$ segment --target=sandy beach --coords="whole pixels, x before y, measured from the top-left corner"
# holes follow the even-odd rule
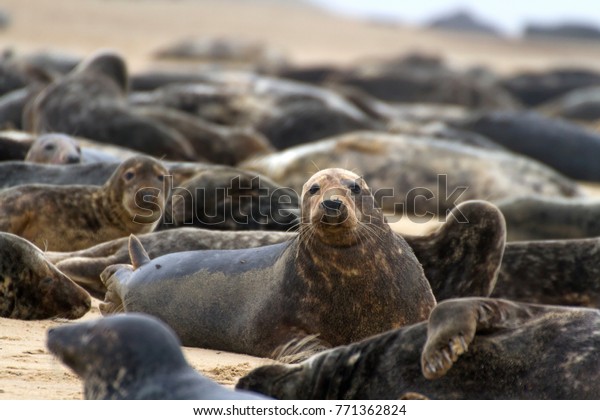
[[[125,56],[132,72],[156,67],[151,54],[161,47],[189,36],[230,35],[266,42],[285,51],[295,64],[335,63],[341,65],[355,63],[367,57],[388,57],[416,51],[442,55],[450,65],[461,68],[477,65],[488,66],[498,73],[509,73],[526,69],[538,69],[567,64],[600,69],[600,44],[591,42],[553,41],[527,41],[443,33],[419,28],[381,24],[336,16],[300,2],[224,0],[144,0],[134,1],[112,0],[4,0],[0,6],[12,17],[11,25],[0,32],[0,47],[13,49],[19,53],[49,49],[84,56],[102,48],[115,49]],[[66,323],[62,320],[28,321],[0,319],[0,399],[82,399],[82,386],[79,380],[45,349],[46,329]],[[186,358],[197,370],[223,384],[230,385],[249,370],[268,361],[253,357],[210,350],[184,348]],[[99,318],[98,301],[94,301],[93,309],[82,320]],[[403,225],[397,229],[418,231],[424,227]]]

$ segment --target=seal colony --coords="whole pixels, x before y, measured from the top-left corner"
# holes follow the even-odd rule
[[[131,233],[143,233],[152,231],[160,220],[168,192],[164,191],[164,177],[169,171],[158,161],[152,158],[140,156],[129,159],[122,163],[103,186],[69,186],[27,185],[11,188],[0,192],[0,230],[16,234],[47,250],[58,251],[69,251],[81,249],[109,240],[125,236]]]
[[[390,230],[365,181],[353,172],[340,169],[327,169],[314,174],[306,183],[302,191],[302,221],[298,237],[287,242],[253,249],[196,251],[170,254],[150,260],[138,240],[132,236],[130,250],[133,266],[116,265],[108,267],[101,276],[108,290],[101,311],[105,314],[119,311],[148,313],[165,321],[178,335],[184,345],[226,350],[260,356],[272,356],[291,342],[299,342],[316,334],[319,345],[313,347],[314,351],[352,342],[391,329],[425,320],[435,304],[435,299],[421,266],[405,241]]]

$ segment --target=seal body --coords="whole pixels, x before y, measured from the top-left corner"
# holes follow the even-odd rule
[[[507,222],[507,233],[509,241],[519,241],[557,239],[576,239],[600,236],[600,222],[597,218],[600,214],[600,201],[591,198],[573,199],[567,199],[554,197],[527,196],[503,201],[498,204]]]
[[[600,325],[600,314],[597,310],[536,305],[494,299],[467,298],[443,301],[433,310],[429,321],[388,332],[351,345],[325,351],[298,365],[275,365],[259,367],[238,381],[237,389],[251,390],[280,399],[396,399],[402,396],[417,393],[432,399],[596,399],[600,397],[599,377],[600,367],[597,351],[600,345],[600,336],[596,333]]]
[[[231,391],[198,374],[186,361],[180,348],[180,344],[174,333],[166,325],[155,318],[139,314],[109,316],[103,319],[68,325],[50,329],[47,335],[47,348],[84,381],[84,394],[86,399],[125,399],[129,400],[148,399],[196,399],[262,399],[266,398],[250,392]]]
[[[488,150],[425,137],[396,135],[377,132],[356,132],[289,149],[242,163],[239,167],[265,174],[274,181],[297,190],[301,188],[305,173],[315,168],[344,165],[355,169],[368,179],[378,203],[384,210],[395,213],[403,212],[408,215],[443,214],[462,201],[479,199],[494,202],[516,197],[534,195],[570,197],[584,195],[577,185],[557,172],[530,159],[500,150]]]
[[[424,236],[403,236],[422,265],[437,301],[454,297],[477,296],[489,296],[495,284],[505,245],[505,227],[502,215],[494,205],[479,201],[469,201],[460,204],[451,212],[446,222],[436,231]],[[280,243],[296,238],[296,232],[259,231],[246,231],[216,232],[212,230],[189,228],[177,228],[140,235],[139,240],[152,259],[169,253],[207,249],[230,249],[249,248]],[[107,266],[115,264],[127,264],[130,260],[126,238],[121,238],[83,250],[67,253],[46,253],[47,257],[62,271],[95,296],[102,299],[106,290],[100,279],[100,275]]]
[[[30,185],[16,187],[2,191],[0,195],[0,230],[16,234],[30,240],[38,246],[52,251],[68,251],[81,249],[134,232],[144,233],[153,230],[160,220],[165,201],[164,177],[169,172],[160,162],[148,157],[135,157],[123,162],[104,185],[100,187],[88,186],[62,186]]]
[[[483,135],[503,146],[520,154],[528,156],[551,167],[573,179],[588,181],[600,181],[600,169],[595,158],[600,152],[600,134],[584,128],[577,124],[559,119],[546,117],[535,112],[503,111],[494,111],[476,115],[458,124],[463,128]],[[577,159],[572,159],[573,154],[577,154]]]
[[[337,169],[329,169],[319,172],[309,179],[303,190],[302,221],[299,236],[287,242],[253,249],[200,251],[169,254],[152,260],[135,258],[144,251],[134,238],[129,246],[134,267],[119,265],[109,267],[101,274],[108,291],[101,309],[104,313],[120,310],[150,313],[162,319],[174,329],[185,345],[214,348],[269,357],[283,345],[318,333],[322,348],[352,342],[388,329],[426,319],[435,302],[431,289],[416,258],[404,240],[390,230],[380,209],[375,206],[372,195],[365,182],[353,172]]]
[[[40,249],[24,239],[8,233],[0,233],[0,273],[2,280],[0,287],[0,317],[28,320],[36,320],[56,317],[71,319],[81,318],[91,307],[91,300],[89,294],[53,266],[44,256]]]

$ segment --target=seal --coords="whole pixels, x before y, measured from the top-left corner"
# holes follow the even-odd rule
[[[299,223],[299,199],[296,191],[274,183],[265,176],[252,172],[224,166],[211,166],[190,179],[173,188],[171,197],[161,224],[157,229],[170,229],[185,226],[192,226],[222,230],[280,230],[285,231],[296,228]]]
[[[257,131],[248,127],[230,127],[208,122],[199,117],[171,108],[153,106],[155,107],[135,107],[136,111],[142,115],[149,117],[179,132],[189,141],[198,157],[203,158],[212,163],[235,166],[240,162],[253,156],[264,155],[275,151],[267,139]]]
[[[47,331],[47,348],[84,381],[84,395],[86,399],[94,400],[111,399],[128,400],[163,399],[178,400],[195,399],[263,399],[267,398],[250,392],[230,390],[200,375],[187,363],[181,350],[179,341],[171,329],[156,318],[140,314],[114,315],[113,316],[96,320],[52,328]]]
[[[0,192],[0,230],[16,234],[31,241],[39,247],[54,251],[70,251],[86,248],[105,241],[125,236],[132,232],[141,233],[151,232],[160,221],[166,198],[164,177],[169,172],[161,163],[150,157],[139,156],[127,160],[121,164],[105,184],[99,187],[78,185],[68,186],[28,185],[11,188]]]
[[[487,298],[464,298],[441,302],[432,312],[429,321],[387,332],[360,342],[325,351],[298,365],[270,365],[257,368],[238,381],[237,389],[254,391],[279,399],[396,399],[404,395],[422,395],[435,399],[600,399],[600,361],[596,355],[600,344],[600,311],[590,309],[537,305]]]
[[[495,297],[543,304],[577,306],[600,308],[600,268],[597,263],[600,258],[600,237],[579,239],[509,242],[506,247],[504,257],[494,290],[491,296]]]
[[[0,233],[0,274],[3,280],[0,286],[0,317],[27,320],[35,320],[55,318],[78,319],[88,312],[91,306],[91,299],[88,293],[73,282],[50,263],[39,249],[29,242],[17,236],[7,233]]]
[[[403,236],[422,265],[437,301],[454,297],[477,296],[489,296],[495,284],[504,248],[505,227],[501,212],[491,204],[479,201],[470,201],[459,204],[450,214],[446,222],[436,231],[424,236]],[[168,230],[140,235],[139,240],[152,259],[169,253],[207,249],[231,249],[250,248],[279,243],[296,238],[296,232],[260,231],[226,231],[220,232],[199,228],[176,228]],[[46,252],[46,256],[64,273],[99,299],[103,299],[106,290],[100,279],[100,274],[109,265],[129,263],[128,242],[124,237],[84,250],[67,253]]]
[[[600,201],[592,198],[572,199],[532,196],[504,200],[498,204],[507,222],[508,241],[521,241],[555,239],[579,239],[600,236],[600,223],[598,219],[600,212]]]
[[[600,152],[600,135],[575,123],[556,118],[551,118],[532,111],[491,111],[475,114],[460,122],[455,122],[456,126],[485,136],[508,149],[520,154],[528,156],[551,167],[570,178],[578,180],[596,182],[600,181],[600,170],[594,157]],[[576,161],[568,158],[574,151],[578,151],[578,157]]]
[[[64,77],[49,84],[33,99],[26,104],[23,113],[23,126],[26,131],[38,133],[55,132],[85,137],[91,139],[130,148],[159,157],[164,157],[173,160],[196,161],[196,154],[188,141],[177,132],[150,118],[138,114],[128,106],[126,98],[128,87],[128,76],[126,64],[120,55],[108,51],[101,51],[80,63],[74,70]]]
[[[58,133],[49,133],[37,137],[31,146],[24,160],[30,162],[53,164],[73,164],[80,163],[82,159],[81,148],[72,137]]]
[[[175,83],[163,86],[150,93],[135,94],[130,97],[130,103],[138,105],[166,106],[191,113],[215,123],[227,126],[251,127],[266,136],[275,148],[282,149],[296,145],[355,130],[384,128],[377,124],[357,107],[335,91],[298,82],[253,74],[245,74],[238,72],[207,71],[202,74],[203,79],[202,83]]]
[[[108,290],[100,311],[105,314],[117,311],[149,313],[160,318],[172,327],[185,345],[217,349],[268,357],[291,341],[300,342],[308,336],[319,334],[320,349],[352,342],[389,329],[426,319],[436,300],[418,261],[404,240],[392,232],[381,210],[375,206],[373,196],[365,181],[353,172],[335,168],[319,171],[308,180],[302,191],[302,223],[297,237],[285,243],[250,249],[197,251],[170,254],[151,260],[135,236],[129,241],[132,266],[116,265],[106,268],[101,277]]]
[[[585,195],[578,185],[557,172],[531,159],[500,150],[489,150],[421,136],[395,135],[378,132],[355,132],[292,148],[260,158],[251,159],[238,165],[239,168],[262,173],[278,183],[299,191],[306,173],[317,168],[343,166],[352,168],[368,179],[379,205],[387,212],[394,213],[403,212],[408,215],[444,214],[461,202],[468,200],[486,200],[494,203],[511,198],[535,195],[569,197]]]

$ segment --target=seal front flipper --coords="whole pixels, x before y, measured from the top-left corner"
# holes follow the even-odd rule
[[[437,301],[454,298],[475,296],[488,297],[494,289],[503,256],[506,239],[506,225],[502,214],[496,206],[484,201],[468,201],[460,204],[451,211],[445,223],[436,231],[426,236],[403,236],[410,246],[423,268]]]
[[[436,379],[445,375],[462,354],[466,352],[469,346],[474,340],[476,333],[492,332],[499,329],[513,328],[540,313],[557,307],[547,307],[532,305],[521,305],[517,303],[505,300],[480,298],[465,298],[445,301],[436,306],[430,315],[427,332],[427,339],[421,357],[421,364],[423,375],[428,379]]]

